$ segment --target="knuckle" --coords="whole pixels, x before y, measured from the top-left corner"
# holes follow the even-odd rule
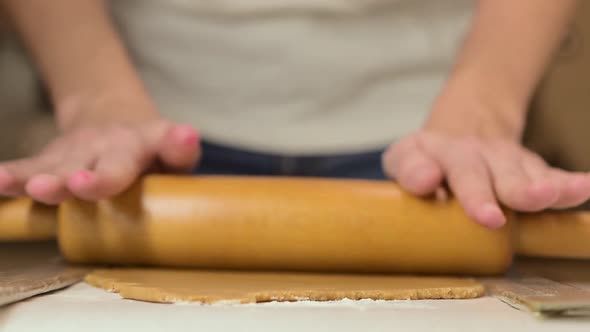
[[[110,136],[111,140],[116,144],[123,144],[121,143],[130,144],[136,144],[141,142],[141,137],[137,130],[124,125],[118,124],[110,128]]]
[[[382,162],[385,166],[385,164],[389,164],[394,158],[396,154],[398,154],[397,150],[399,150],[399,148],[396,144],[392,144],[386,149],[382,155]]]
[[[412,156],[413,154],[405,152],[399,152],[392,148],[383,158],[383,164],[384,166],[391,176],[395,175],[396,177],[403,176],[403,174],[408,173],[412,167]]]
[[[57,162],[58,157],[55,155],[57,154],[50,150],[48,150],[35,155],[31,157],[31,160],[39,165],[48,165],[46,166],[52,165]]]
[[[74,139],[78,139],[87,140],[91,139],[99,134],[98,128],[91,126],[84,126],[86,127],[81,127],[76,130],[73,135],[72,135]]]
[[[397,142],[392,143],[389,147],[386,152],[386,157],[394,159],[406,153],[415,149],[416,145],[416,136],[412,135],[404,138]]]
[[[460,146],[465,150],[471,152],[481,151],[483,147],[483,143],[482,142],[479,138],[471,136],[463,137],[460,141]]]

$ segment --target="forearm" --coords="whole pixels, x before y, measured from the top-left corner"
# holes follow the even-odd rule
[[[471,115],[499,121],[506,131],[520,135],[526,116],[526,111],[532,95],[555,51],[567,33],[576,5],[576,0],[480,0],[470,30],[458,55],[455,66],[445,87],[434,109],[430,122],[442,122],[441,117],[448,117],[448,112],[462,112]],[[482,107],[475,104],[481,101],[486,104]],[[460,123],[456,125],[464,127],[466,123]],[[471,105],[472,100],[478,100]]]
[[[127,112],[155,112],[154,108],[149,105],[148,98],[142,83],[129,60],[128,55],[111,22],[103,0],[4,0],[5,11],[13,26],[30,51],[38,66],[39,70],[49,89],[57,114],[59,123],[62,128],[70,126],[81,116],[80,112],[100,110],[104,113],[108,113],[108,107],[95,107],[102,103],[106,104],[124,94],[130,99],[146,101],[146,107],[131,107],[134,109],[118,110],[119,114]],[[94,114],[93,116],[108,116],[105,114]],[[132,116],[143,116],[143,114],[135,114]]]

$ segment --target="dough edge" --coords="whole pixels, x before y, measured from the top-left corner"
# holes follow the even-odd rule
[[[439,300],[472,299],[484,296],[486,291],[484,285],[471,278],[449,278],[458,281],[464,282],[463,286],[420,287],[405,289],[357,290],[317,290],[311,289],[306,291],[285,289],[277,290],[247,292],[235,297],[228,297],[223,295],[211,296],[196,293],[188,295],[176,293],[163,287],[147,286],[137,282],[123,280],[116,277],[117,271],[123,271],[127,269],[94,270],[85,276],[84,281],[92,286],[116,293],[125,299],[157,303],[190,303],[206,305],[228,305],[277,302],[316,301],[324,302],[329,301],[352,300]],[[421,278],[438,278],[436,277],[423,277],[415,276],[417,280]],[[149,269],[144,272],[149,274]],[[448,278],[441,278],[448,281]],[[444,285],[445,281],[440,282]]]

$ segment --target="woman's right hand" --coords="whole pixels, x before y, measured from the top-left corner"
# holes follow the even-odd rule
[[[155,114],[146,117],[121,119],[114,115],[109,119],[82,121],[68,127],[61,135],[51,142],[38,154],[28,158],[0,163],[0,196],[12,197],[29,196],[33,199],[48,204],[57,204],[70,197],[76,197],[84,200],[93,201],[108,198],[125,190],[143,173],[155,166],[160,170],[171,172],[189,172],[194,168],[200,157],[200,146],[197,131],[190,126],[174,124]],[[125,110],[119,110],[120,114],[125,114]]]

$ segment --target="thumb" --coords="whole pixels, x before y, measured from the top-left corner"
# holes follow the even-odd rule
[[[173,125],[168,130],[162,140],[157,153],[162,165],[166,171],[177,173],[184,173],[189,172],[195,167],[199,160],[201,155],[200,140],[197,130],[190,126],[186,125]]]

